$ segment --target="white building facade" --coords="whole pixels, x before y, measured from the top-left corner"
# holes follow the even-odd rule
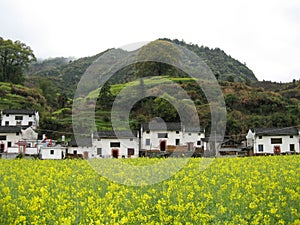
[[[14,126],[27,127],[31,127],[34,129],[38,128],[39,122],[39,116],[38,112],[34,110],[14,109],[11,109],[7,110],[3,110],[1,113],[1,126]]]
[[[116,131],[116,133],[113,131],[100,131],[93,134],[93,147],[96,151],[96,153],[97,157],[106,158],[137,158],[139,155],[139,140],[136,134],[132,134],[131,131]]]
[[[158,151],[163,152],[168,151],[172,151],[176,149],[184,149],[188,151],[193,151],[197,148],[204,148],[204,142],[202,141],[205,137],[204,132],[195,128],[184,127],[181,123],[158,123],[154,122],[149,124],[143,124],[141,128],[141,151]]]
[[[19,152],[19,148],[17,143],[21,140],[21,129],[20,127],[10,126],[0,126],[0,154],[12,152],[18,153]]]
[[[253,148],[253,152],[255,155],[264,154],[287,154],[300,153],[299,146],[299,132],[297,128],[291,127],[286,128],[257,128],[252,130],[250,129],[246,137],[247,141],[247,147]]]

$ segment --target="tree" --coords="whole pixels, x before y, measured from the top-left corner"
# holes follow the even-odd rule
[[[30,47],[19,41],[5,40],[0,36],[0,81],[15,83],[22,83],[24,80],[23,72],[28,67],[31,62],[36,61],[36,59]]]
[[[177,68],[169,64],[163,63],[163,62],[167,61],[171,63],[176,64],[180,55],[179,51],[174,45],[169,42],[161,40],[156,40],[142,47],[139,51],[137,55],[137,60],[142,61],[135,64],[135,73],[136,77],[157,76],[163,75],[167,75],[178,76],[179,72]]]

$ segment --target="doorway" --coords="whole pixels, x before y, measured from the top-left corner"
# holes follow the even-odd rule
[[[166,149],[166,141],[161,141],[160,144],[160,151],[165,151]]]
[[[5,147],[5,145],[4,144],[0,144],[0,153],[4,153]]]
[[[274,154],[281,154],[281,151],[280,146],[274,146]]]
[[[117,149],[113,149],[112,152],[112,157],[114,158],[118,158],[119,154],[119,150]]]

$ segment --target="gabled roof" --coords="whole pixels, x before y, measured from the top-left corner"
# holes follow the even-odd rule
[[[97,138],[133,138],[137,137],[137,132],[133,132],[129,130],[125,130],[117,131],[116,132],[112,130],[106,130],[102,131],[99,131],[94,133],[94,139]]]
[[[253,130],[255,134],[255,135],[264,136],[286,136],[295,135],[299,135],[298,129],[295,127],[287,127],[285,128],[254,128]]]
[[[5,114],[16,114],[20,115],[18,114],[27,115],[36,115],[34,114],[38,111],[34,110],[18,109],[6,109],[5,111],[4,109],[2,113]]]
[[[92,141],[91,137],[85,136],[80,136],[75,138],[77,139],[75,139],[74,135],[69,143],[69,146],[74,147],[91,147],[92,145]]]
[[[0,133],[14,133],[21,132],[21,127],[15,126],[0,126]]]
[[[142,124],[143,131],[144,130],[153,130],[151,131],[157,130],[155,131],[166,130],[171,131],[182,130],[182,128],[181,123],[172,122],[168,123],[163,123],[155,122],[153,123],[146,123]]]
[[[155,131],[180,131],[184,130],[187,132],[200,132],[201,130],[200,125],[199,127],[195,126],[196,127],[190,126],[185,126],[181,123],[177,122],[166,122],[168,123],[160,122],[156,122],[152,123],[146,123],[142,124],[142,127],[143,131],[150,131],[148,130]]]

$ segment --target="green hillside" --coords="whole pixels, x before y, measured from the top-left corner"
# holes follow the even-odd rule
[[[64,90],[68,97],[72,97],[76,88],[77,84],[87,68],[91,65],[93,61],[106,52],[105,51],[94,56],[81,58],[77,60],[69,61],[65,58],[58,58],[34,63],[27,72],[28,82],[34,83],[42,77],[51,80],[55,87]],[[186,44],[185,42],[176,40],[162,39],[183,46],[196,53],[207,64],[219,80],[233,80],[239,82],[245,82],[249,83],[252,81],[257,81],[257,79],[251,70],[245,65],[234,59],[219,48],[211,49],[207,47],[190,44]],[[136,78],[133,64],[119,71],[113,76],[112,83],[125,83],[133,80]],[[167,74],[163,70],[162,74]]]
[[[300,124],[300,80],[284,84],[272,82],[259,82],[251,70],[237,60],[232,58],[219,48],[211,49],[207,47],[190,44],[175,39],[171,42],[184,46],[193,51],[205,61],[216,76],[222,89],[227,110],[227,124],[226,135],[243,139],[248,129],[252,127],[272,127],[295,126]],[[56,135],[66,132],[68,134],[72,132],[72,101],[74,92],[81,77],[94,60],[106,52],[102,52],[97,55],[76,60],[68,60],[63,57],[35,63],[30,67],[25,84],[28,87],[35,88],[44,98],[46,107],[42,110],[46,111],[41,127]],[[107,84],[100,90],[94,90],[82,101],[88,101],[97,98],[96,115],[96,122],[98,129],[111,129],[110,116],[111,108],[115,98],[124,87],[136,87],[141,85],[140,80],[136,80],[135,65],[130,65],[117,72]],[[210,121],[210,109],[205,96],[195,81],[179,73],[170,75],[170,68],[162,66],[159,76],[148,79],[143,79],[143,86],[154,93],[165,88],[172,88],[173,83],[159,81],[160,78],[166,78],[180,85],[189,95],[196,107],[202,127],[209,131]],[[140,123],[149,121],[154,117],[161,117],[170,122],[180,121],[178,115],[171,104],[161,98],[149,97],[138,102],[133,106],[129,120],[132,128],[136,129]],[[151,72],[148,67],[147,73]]]

